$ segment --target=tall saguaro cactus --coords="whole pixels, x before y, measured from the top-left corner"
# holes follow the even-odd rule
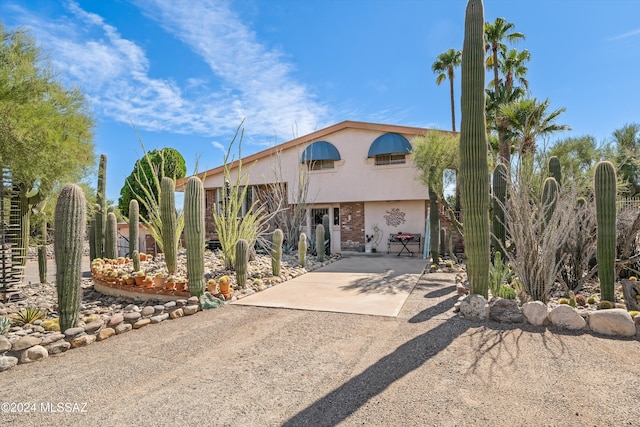
[[[324,241],[325,237],[325,232],[323,224],[318,224],[316,228],[316,245],[317,259],[320,263],[324,261],[325,249]]]
[[[284,237],[282,229],[276,229],[273,234],[271,255],[272,261],[272,274],[279,277],[281,268],[282,248],[283,241]]]
[[[106,154],[101,154],[99,163],[96,199],[96,224],[95,228],[96,250],[96,255],[99,259],[105,257],[104,251],[107,213],[106,196],[106,178],[107,156]]]
[[[461,98],[462,111],[460,145],[460,172],[462,184],[461,195],[464,223],[464,232],[465,246],[468,257],[467,270],[471,293],[488,297],[490,253],[489,212],[489,178],[487,158],[487,144],[485,110],[485,72],[484,17],[483,0],[469,0],[466,10],[465,25],[461,72],[462,87]]]
[[[86,219],[86,202],[84,194],[81,188],[74,184],[68,184],[62,189],[56,205],[55,214],[54,249],[56,268],[56,281],[61,331],[77,326],[81,297],[81,265]]]
[[[324,214],[322,218],[322,223],[325,230],[325,241],[326,245],[325,246],[326,253],[329,257],[331,254],[331,235],[330,222],[330,218],[328,214]]]
[[[492,222],[494,245],[494,250],[496,253],[501,252],[501,259],[506,259],[504,252],[504,248],[506,240],[506,234],[505,213],[504,208],[506,205],[507,181],[507,167],[503,164],[499,164],[494,168],[493,175]]]
[[[171,177],[163,177],[161,183],[161,198],[160,215],[162,226],[162,239],[166,265],[169,274],[175,273],[177,266],[177,238],[176,234],[177,224],[177,220],[175,206],[175,183]]]
[[[549,177],[545,179],[543,185],[542,200],[542,204],[544,219],[544,227],[546,228],[550,222],[554,212],[556,208],[558,195],[559,190],[557,180],[553,177]]]
[[[299,237],[298,248],[298,257],[300,266],[304,267],[306,262],[307,244],[307,237],[305,233],[301,233]]]
[[[117,245],[117,218],[113,212],[109,212],[107,215],[107,223],[105,237],[104,253],[105,257],[109,259],[113,259],[117,258],[118,254]]]
[[[139,252],[139,205],[137,200],[131,199],[129,206],[129,256],[132,257],[135,250]]]
[[[205,197],[203,184],[200,178],[193,176],[187,181],[184,199],[185,241],[187,253],[187,271],[189,282],[189,288],[191,296],[199,296],[203,294],[205,286],[204,273],[205,224]]]
[[[602,300],[614,301],[615,264],[616,248],[616,199],[617,189],[616,184],[617,180],[615,167],[610,161],[601,161],[596,165],[594,181],[594,188],[596,208],[597,224],[597,248],[598,276],[600,281],[601,295]]]
[[[561,180],[562,176],[561,169],[561,165],[559,159],[555,156],[551,156],[548,161],[548,172],[549,176],[554,178],[559,186],[561,185]]]
[[[243,287],[246,285],[248,265],[249,246],[248,242],[244,239],[240,239],[236,242],[235,251],[235,260],[236,280],[238,287]]]
[[[38,260],[39,278],[41,284],[47,283],[47,224],[46,220],[43,220],[41,226],[42,237],[42,241],[40,246],[38,246]]]

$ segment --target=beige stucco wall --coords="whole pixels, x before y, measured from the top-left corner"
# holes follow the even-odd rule
[[[387,202],[369,202],[365,203],[365,234],[369,235],[373,234],[374,225],[381,229],[381,238],[377,246],[378,252],[386,252],[389,235],[402,232],[407,233],[420,234],[424,242],[426,212],[425,201],[391,201]],[[391,250],[398,251],[401,247],[395,247]],[[417,252],[417,248],[414,247],[410,250]]]

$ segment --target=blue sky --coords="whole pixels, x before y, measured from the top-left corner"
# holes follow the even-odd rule
[[[244,118],[243,156],[344,120],[351,120],[450,129],[449,84],[436,85],[431,66],[437,55],[451,48],[462,48],[465,0],[416,1],[402,0],[198,0],[91,0],[69,1],[37,0],[4,0],[0,5],[0,20],[7,28],[26,27],[50,56],[64,83],[78,87],[88,96],[96,121],[95,137],[96,153],[109,155],[107,188],[108,198],[116,202],[123,183],[142,151],[132,124],[136,126],[147,150],[171,146],[182,152],[191,174],[199,157],[199,171],[218,166],[236,128]],[[640,122],[640,0],[485,0],[485,20],[504,17],[527,37],[515,47],[531,51],[528,77],[532,97],[550,98],[552,108],[567,107],[559,122],[573,127],[545,143],[567,136],[593,135],[604,144],[613,130],[631,122]],[[459,101],[459,69],[456,79],[456,101]]]

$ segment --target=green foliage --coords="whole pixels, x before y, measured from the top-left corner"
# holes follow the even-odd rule
[[[298,246],[298,257],[300,266],[304,267],[306,262],[307,244],[307,238],[305,233],[301,233],[299,237]]]
[[[14,319],[13,324],[20,326],[27,324],[33,324],[35,321],[43,319],[46,317],[46,313],[36,307],[27,307],[27,308],[17,313],[17,318]]]
[[[162,235],[163,249],[165,256],[165,261],[167,268],[169,274],[174,274],[177,268],[178,236],[176,232],[177,228],[177,218],[175,206],[175,183],[173,179],[165,176],[161,182],[161,194],[160,217],[162,225]]]
[[[614,160],[620,179],[627,184],[624,188],[623,196],[634,196],[640,193],[640,123],[629,123],[618,129],[613,132],[614,154]]]
[[[239,239],[235,246],[235,259],[236,281],[237,285],[242,288],[246,285],[248,265],[249,247],[248,242],[244,239]]]
[[[5,334],[10,330],[11,326],[11,320],[5,317],[0,317],[0,335],[4,335]]]
[[[593,136],[583,136],[566,138],[555,142],[550,148],[546,154],[549,158],[556,157],[562,166],[562,173],[564,182],[572,182],[579,190],[581,194],[586,194],[590,192],[591,183],[591,178],[593,175],[595,164],[603,158],[603,151],[598,145]]]
[[[498,291],[497,296],[504,299],[516,299],[516,293],[515,289],[510,286],[506,285],[501,285]]]
[[[159,150],[155,149],[145,153],[142,159],[137,160],[131,173],[126,179],[124,184],[120,192],[120,197],[118,201],[118,206],[121,212],[127,212],[131,201],[137,199],[148,198],[158,200],[159,194],[159,187],[153,184],[156,179],[160,180],[164,177],[170,177],[176,180],[186,177],[186,164],[182,155],[175,149],[167,147]],[[148,204],[144,203],[139,208],[139,215],[145,218],[149,218]],[[146,193],[151,193],[148,197]]]
[[[272,247],[271,253],[272,263],[272,274],[279,277],[281,268],[282,249],[283,239],[283,231],[280,229],[276,229],[273,234]]]
[[[454,86],[455,68],[461,65],[462,53],[460,50],[450,49],[439,55],[436,60],[432,65],[432,71],[437,74],[436,83],[438,86],[446,79],[448,79],[450,84],[450,99],[452,123],[452,131],[456,131]]]
[[[512,281],[513,274],[507,263],[503,262],[502,253],[500,252],[496,252],[493,263],[490,267],[489,274],[489,287],[493,295],[505,298],[500,294],[506,292],[501,288]]]
[[[186,185],[184,201],[185,235],[185,241],[187,252],[187,269],[189,281],[189,288],[191,296],[199,296],[203,294],[205,288],[204,271],[205,226],[205,196],[202,180],[196,176],[191,176]]]
[[[325,250],[325,245],[321,244],[323,243],[325,238],[325,232],[324,227],[321,223],[316,226],[316,245],[317,259],[320,263],[324,261]]]
[[[614,301],[615,264],[616,254],[616,198],[617,194],[616,185],[617,180],[615,166],[610,162],[606,161],[602,161],[597,164],[594,179],[594,191],[596,207],[597,223],[597,245],[598,277],[600,282],[601,294],[603,300]]]
[[[487,160],[488,156],[485,115],[484,18],[484,8],[481,0],[469,0],[466,11],[462,64],[462,116],[460,142],[460,166],[462,202],[462,209],[464,213],[464,236],[467,255],[467,269],[471,293],[488,297],[490,254],[489,209],[489,177]]]
[[[62,331],[77,325],[82,292],[81,287],[81,264],[86,221],[86,201],[81,188],[74,184],[67,184],[61,192],[56,205],[55,216],[55,222],[54,249],[56,265],[56,282],[58,299],[60,326]]]

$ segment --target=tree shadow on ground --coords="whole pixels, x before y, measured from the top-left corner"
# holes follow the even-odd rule
[[[416,282],[415,275],[399,272],[391,269],[384,273],[372,274],[368,277],[364,277],[355,280],[346,285],[340,287],[343,289],[348,290],[358,289],[360,293],[373,293],[388,294],[407,293],[411,292],[414,287]]]

